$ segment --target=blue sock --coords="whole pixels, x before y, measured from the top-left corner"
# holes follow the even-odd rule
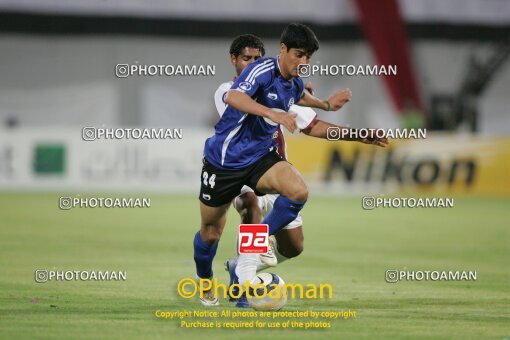
[[[194,258],[196,265],[196,271],[199,278],[211,278],[213,274],[212,269],[212,263],[218,247],[218,241],[210,245],[207,244],[201,239],[200,232],[197,232],[194,239]]]
[[[274,235],[280,230],[287,225],[297,217],[299,212],[304,206],[306,202],[295,202],[284,196],[281,195],[275,200],[272,211],[266,216],[262,222],[262,224],[269,224],[269,235]]]

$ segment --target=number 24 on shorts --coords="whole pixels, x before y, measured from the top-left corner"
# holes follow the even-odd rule
[[[207,188],[208,184],[212,190],[213,189],[215,185],[216,174],[211,174],[210,178],[209,175],[205,170],[202,175],[203,179],[203,183]]]

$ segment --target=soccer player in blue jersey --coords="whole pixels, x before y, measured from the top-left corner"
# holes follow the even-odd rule
[[[236,76],[233,81],[229,81],[221,84],[216,91],[214,97],[217,110],[221,118],[227,107],[224,101],[226,94],[236,79],[248,65],[265,55],[264,45],[260,38],[250,34],[245,34],[237,37],[233,40],[229,50],[230,60],[236,71]],[[302,218],[299,213],[298,216],[274,236],[270,237],[270,245],[268,254],[261,254],[257,267],[257,271],[273,266],[290,258],[297,256],[302,252],[303,246]],[[249,224],[260,223],[262,219],[272,210],[273,204],[278,195],[265,195],[258,198],[253,189],[243,185],[240,195],[234,199],[233,205],[240,214],[242,223]],[[298,114],[297,119],[298,127],[302,131],[315,121],[317,115],[312,109],[293,105],[289,111]],[[285,139],[279,126],[273,136],[279,154],[283,160],[287,160]],[[225,263],[228,271],[235,269],[235,259],[231,259]],[[308,82],[304,87],[313,95],[313,89]],[[346,90],[345,95],[350,97],[350,92]]]
[[[326,110],[338,110],[349,100],[342,91],[334,92],[327,101],[320,100],[304,90],[304,83],[298,76],[298,65],[309,63],[310,57],[319,47],[318,42],[313,32],[306,26],[299,24],[289,24],[282,34],[279,58],[262,58],[247,66],[226,94],[225,101],[227,107],[215,128],[215,134],[205,142],[200,194],[201,228],[194,238],[194,256],[198,278],[212,278],[212,263],[226,220],[226,213],[232,199],[237,196],[244,185],[251,187],[258,193],[279,193],[272,210],[261,222],[269,225],[269,232],[272,236],[297,217],[308,197],[308,190],[300,173],[289,163],[283,160],[278,154],[272,136],[280,124],[285,126],[292,133],[298,127],[296,118],[298,114],[288,113],[289,109],[294,103]],[[257,257],[251,254],[240,254],[236,271],[239,276],[239,282],[243,284],[255,276]],[[309,135],[326,139],[327,128],[334,125],[317,120],[308,130]],[[200,301],[205,305],[217,305],[218,301],[211,291],[205,292]],[[375,137],[365,141],[380,146],[385,146],[386,141]],[[246,299],[239,299],[238,306],[246,306]]]
[[[257,272],[297,256],[302,252],[304,239],[302,218],[300,214],[275,235],[271,236],[269,242],[268,254],[260,254],[257,266]],[[249,64],[264,56],[265,52],[264,46],[260,38],[250,34],[246,34],[235,37],[229,49],[230,60],[236,71],[236,76],[233,81],[229,81],[221,84],[216,91],[214,97],[217,110],[221,118],[227,107],[224,101],[226,94],[236,79]],[[242,223],[249,224],[259,223],[272,210],[275,200],[279,197],[275,193],[257,197],[253,189],[245,185],[241,190],[240,195],[233,200],[233,205],[241,216]],[[316,114],[311,108],[299,107],[293,104],[289,110],[299,116],[296,117],[298,128],[302,131],[316,120]],[[287,160],[285,139],[279,126],[273,136],[279,154],[283,160]],[[237,283],[235,272],[237,257],[225,261],[226,270],[230,272],[231,280],[230,284]],[[308,82],[304,87],[313,95],[313,89]],[[350,91],[346,90],[345,95],[350,97]]]

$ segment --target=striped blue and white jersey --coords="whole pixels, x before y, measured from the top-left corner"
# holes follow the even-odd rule
[[[204,155],[207,160],[216,167],[228,169],[242,169],[252,164],[276,147],[275,143],[272,139],[273,135],[278,128],[277,124],[268,119],[251,114],[247,114],[227,105],[219,121],[215,126],[215,134],[205,141]],[[281,77],[277,58],[262,58],[247,66],[229,89],[245,93],[261,104],[270,108],[287,112],[292,105],[300,100],[303,94],[304,84],[300,77],[296,77],[289,81]]]

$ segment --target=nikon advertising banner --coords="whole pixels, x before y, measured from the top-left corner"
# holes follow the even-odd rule
[[[287,136],[287,150],[289,161],[294,164],[311,184],[329,192],[336,191],[343,194],[349,194],[349,190],[357,191],[380,190],[384,192],[401,191],[433,191],[457,194],[467,193],[472,194],[510,194],[510,139],[505,137],[476,137],[469,135],[439,134],[428,134],[426,139],[391,140],[388,148],[376,148],[356,142],[330,141],[300,136]]]

